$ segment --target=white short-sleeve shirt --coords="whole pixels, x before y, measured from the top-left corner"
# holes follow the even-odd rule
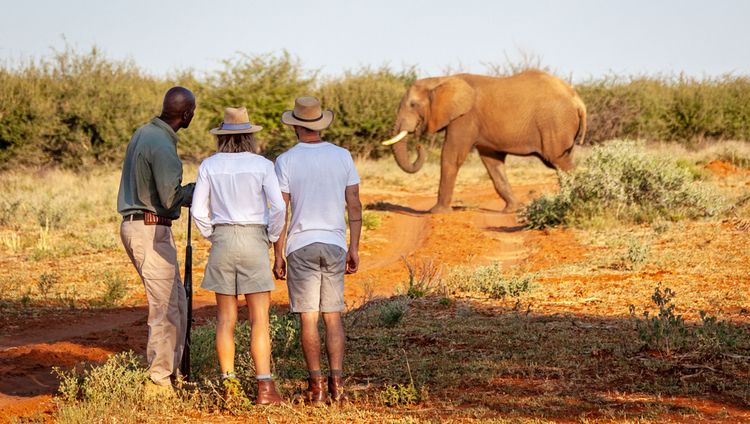
[[[275,167],[281,191],[290,195],[291,201],[291,215],[286,246],[287,255],[307,245],[318,242],[337,245],[346,250],[345,187],[359,184],[360,180],[350,153],[345,149],[327,142],[313,143],[300,142],[277,158]]]

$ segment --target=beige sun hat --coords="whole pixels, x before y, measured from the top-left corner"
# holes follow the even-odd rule
[[[293,110],[288,110],[282,113],[281,120],[284,124],[303,127],[315,131],[319,131],[328,127],[332,122],[334,115],[331,110],[322,110],[320,101],[316,98],[311,96],[305,96],[295,99],[295,105]]]
[[[245,107],[236,108],[230,107],[226,107],[224,113],[224,119],[220,126],[210,130],[210,134],[220,135],[233,134],[254,133],[262,130],[262,126],[255,125],[251,124],[249,118],[247,110]]]

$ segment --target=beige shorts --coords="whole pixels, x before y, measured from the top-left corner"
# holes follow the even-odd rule
[[[313,243],[292,252],[287,258],[288,272],[287,281],[291,310],[296,313],[305,312],[340,312],[345,309],[344,296],[344,282],[346,251],[340,247],[335,245],[322,243]]]
[[[269,249],[270,245],[265,225],[216,225],[211,238],[212,244],[201,287],[219,294],[230,295],[239,295],[270,291],[275,288],[271,272]]]

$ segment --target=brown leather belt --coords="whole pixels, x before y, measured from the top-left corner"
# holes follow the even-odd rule
[[[159,216],[150,212],[146,212],[142,213],[137,213],[126,216],[123,219],[123,221],[144,221],[144,225],[160,225],[170,227],[172,226],[172,220],[164,217]]]

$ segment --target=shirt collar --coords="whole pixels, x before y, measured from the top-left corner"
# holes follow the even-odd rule
[[[174,130],[165,122],[158,117],[154,117],[151,122],[152,123],[158,127],[164,130],[170,137],[175,144],[176,144],[179,139],[179,138]]]

